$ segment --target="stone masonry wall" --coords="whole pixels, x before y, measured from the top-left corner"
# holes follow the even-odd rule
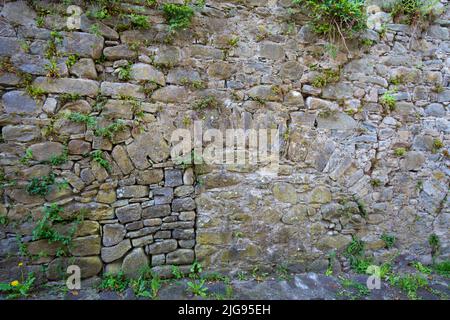
[[[450,99],[449,78],[450,50],[448,1],[443,0],[435,8],[441,15],[422,31],[394,21],[387,13],[368,14],[372,27],[357,41],[348,41],[349,50],[331,52],[325,40],[315,37],[302,14],[293,14],[291,0],[206,1],[206,6],[195,15],[191,28],[171,33],[160,9],[129,0],[121,4],[125,12],[137,12],[148,17],[151,26],[144,31],[121,27],[116,18],[96,21],[82,14],[80,30],[67,31],[67,5],[60,1],[6,1],[0,3],[0,122],[2,137],[0,144],[1,183],[0,228],[0,281],[14,278],[21,260],[44,281],[62,277],[68,264],[79,264],[84,278],[122,269],[131,277],[145,264],[166,275],[174,264],[186,269],[197,259],[213,270],[237,271],[258,268],[270,270],[282,264],[296,271],[327,269],[329,252],[338,252],[339,267],[348,268],[348,261],[341,253],[355,236],[363,240],[369,253],[379,262],[398,254],[413,256],[425,263],[431,262],[430,235],[436,234],[441,242],[438,258],[448,260],[450,215],[448,192],[449,181]],[[203,120],[204,128],[279,128],[281,147],[279,176],[268,175],[263,165],[184,165],[170,157],[170,137],[175,128],[189,128],[198,120]],[[52,229],[71,238],[67,246],[36,237],[35,231],[52,204],[57,207],[62,221],[52,221]],[[329,70],[339,70],[339,80],[321,87],[316,83]],[[389,251],[380,237],[384,234],[394,235],[398,242]],[[32,181],[50,187],[39,194],[31,192]],[[389,109],[382,102],[388,93],[396,99],[395,108]],[[199,102],[214,101],[214,107],[198,108]]]

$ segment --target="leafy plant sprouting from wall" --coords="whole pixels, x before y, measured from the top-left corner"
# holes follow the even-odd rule
[[[293,3],[301,7],[303,12],[311,19],[311,24],[314,30],[317,34],[326,36],[333,42],[340,38],[348,52],[349,50],[346,43],[346,39],[354,38],[355,35],[367,28],[366,21],[366,17],[364,5],[364,0],[293,0]]]
[[[55,182],[55,174],[53,173],[48,174],[50,175],[39,177],[34,177],[28,184],[26,188],[26,190],[30,195],[34,195],[45,196],[50,192],[50,188]]]
[[[94,129],[94,134],[97,136],[106,138],[113,139],[114,135],[119,132],[125,129],[127,125],[124,120],[119,119],[108,125],[104,127],[99,127],[97,120],[94,116],[84,114],[76,112],[71,112],[64,115],[69,120],[76,123],[82,123],[86,124],[87,128]]]
[[[96,150],[92,152],[91,151],[90,157],[91,155],[91,159],[97,163],[109,172],[111,169],[111,164],[105,158],[102,151],[100,150]]]
[[[28,296],[30,291],[33,289],[36,278],[35,274],[33,272],[29,272],[25,278],[23,263],[19,263],[20,270],[21,276],[20,280],[14,280],[9,283],[0,283],[0,293],[7,293],[6,299],[14,299],[22,297],[23,298]]]
[[[184,4],[165,3],[162,8],[165,17],[169,26],[170,31],[184,30],[190,27],[193,18],[195,13],[195,9],[202,8],[205,4],[205,0],[201,0],[194,3],[190,0],[186,0]]]
[[[34,240],[47,239],[51,243],[56,242],[60,242],[67,245],[70,243],[71,237],[62,235],[57,231],[53,228],[53,223],[64,221],[60,215],[62,210],[59,206],[55,204],[51,204],[50,206],[45,206],[43,210],[43,217],[38,222],[32,234]]]
[[[79,225],[85,216],[81,213],[73,219],[69,221],[65,221],[61,214],[64,210],[56,204],[52,203],[52,204],[44,206],[42,218],[38,220],[36,225],[32,232],[32,241],[41,240],[46,240],[50,243],[58,243],[62,246],[57,250],[56,255],[58,256],[67,254],[69,248],[72,243],[73,238],[77,231]],[[59,231],[55,228],[55,224],[58,224],[72,222],[74,223],[64,232]]]

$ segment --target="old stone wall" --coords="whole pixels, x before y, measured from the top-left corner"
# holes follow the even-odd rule
[[[350,51],[335,49],[313,34],[302,14],[294,14],[290,0],[208,1],[187,30],[170,32],[161,10],[138,1],[123,1],[123,10],[148,16],[151,25],[143,30],[125,27],[114,18],[96,21],[82,14],[79,30],[67,31],[67,4],[56,1],[6,1],[0,5],[0,81],[2,194],[0,236],[0,279],[10,279],[18,270],[18,262],[23,261],[44,280],[63,277],[66,265],[78,264],[85,278],[122,269],[131,277],[145,264],[162,273],[170,273],[171,264],[186,268],[197,259],[213,270],[271,269],[283,264],[295,271],[327,269],[329,252],[336,252],[340,266],[349,267],[342,252],[355,236],[365,242],[367,251],[379,262],[400,253],[413,256],[426,263],[431,261],[430,235],[436,235],[441,243],[438,258],[449,259],[448,143],[450,139],[449,112],[449,13],[447,0],[435,8],[441,15],[422,30],[394,22],[388,14],[369,14],[372,27],[357,40],[347,42]],[[271,176],[263,165],[185,165],[170,157],[170,136],[176,128],[192,129],[193,121],[202,120],[205,128],[278,128],[282,134],[279,175]],[[381,235],[396,236],[395,248],[386,249]],[[390,108],[387,99],[395,100]]]

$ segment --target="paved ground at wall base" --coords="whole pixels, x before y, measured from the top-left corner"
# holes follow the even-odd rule
[[[365,285],[367,277],[358,275],[327,276],[315,273],[291,275],[288,280],[283,280],[272,278],[262,281],[251,280],[243,281],[233,280],[231,284],[233,288],[233,294],[231,299],[248,299],[257,300],[261,299],[276,300],[324,300],[345,299],[394,300],[408,299],[407,295],[402,291],[383,282],[380,290],[373,290],[367,295],[354,287],[343,287],[342,278],[351,279],[354,284],[358,283]],[[61,283],[54,283],[47,288],[33,294],[29,299],[76,300],[133,300],[138,299],[130,288],[122,294],[111,292],[98,292],[94,287],[97,279],[91,279],[84,283],[86,289],[74,292],[64,292],[61,288]],[[429,280],[429,289],[418,289],[418,299],[435,300],[448,300],[450,296],[449,280],[436,276]],[[187,280],[179,280],[164,284],[158,295],[158,299],[165,300],[175,299],[180,300],[189,300],[200,299],[187,292]],[[226,289],[224,282],[207,283],[209,297],[214,300],[219,296],[224,297]]]

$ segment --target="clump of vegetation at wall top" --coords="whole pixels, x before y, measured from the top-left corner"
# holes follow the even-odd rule
[[[433,10],[435,6],[439,1],[437,0],[397,0],[389,6],[390,11],[393,18],[399,22],[414,25],[420,24],[426,21],[430,21],[434,19],[434,15]]]
[[[304,13],[311,19],[311,24],[317,34],[328,36],[332,42],[341,37],[346,47],[345,40],[353,38],[358,33],[366,29],[366,17],[363,0],[293,0],[293,3],[300,6],[304,9]]]
[[[163,11],[166,19],[169,25],[170,30],[178,30],[187,29],[191,24],[192,19],[194,15],[194,9],[190,5],[184,4],[184,5],[169,3],[163,4]]]

